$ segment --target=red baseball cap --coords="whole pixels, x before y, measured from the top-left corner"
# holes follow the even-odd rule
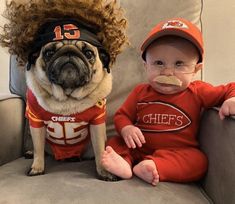
[[[141,47],[142,55],[142,57],[145,61],[145,58],[146,50],[151,43],[157,39],[164,36],[171,35],[178,36],[186,39],[192,42],[198,49],[201,56],[200,57],[200,61],[204,60],[203,59],[204,50],[202,34],[198,27],[189,21],[185,19],[181,18],[174,18],[168,20],[162,21],[153,28],[147,36],[147,37],[144,41]]]

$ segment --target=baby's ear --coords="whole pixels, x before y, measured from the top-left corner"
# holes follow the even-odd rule
[[[203,63],[201,62],[202,63],[197,63],[195,67],[195,73],[196,73],[202,69],[203,67]]]

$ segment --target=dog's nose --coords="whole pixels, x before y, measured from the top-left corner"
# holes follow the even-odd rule
[[[67,63],[61,68],[57,83],[62,86],[62,88],[66,89],[67,88],[76,88],[78,80],[81,77],[79,71],[78,73],[78,69],[71,63]]]
[[[85,71],[89,69],[82,69],[80,66],[79,68],[71,62],[68,62],[59,68],[61,69],[55,69],[51,70],[50,75],[49,73],[49,78],[52,83],[59,85],[64,89],[74,89],[83,86],[90,81],[90,75],[88,72],[90,71]]]
[[[72,66],[72,65],[68,63],[68,64],[65,65],[61,70],[60,77],[59,75],[59,80],[63,81],[64,83],[68,82],[72,82],[76,81],[76,79],[78,76],[78,70]]]

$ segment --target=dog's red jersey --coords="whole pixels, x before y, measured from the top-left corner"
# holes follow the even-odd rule
[[[106,108],[105,99],[99,102],[94,106],[80,113],[73,114],[69,115],[61,115],[52,113],[47,111],[41,107],[38,103],[36,98],[30,89],[27,92],[27,99],[26,116],[29,120],[30,126],[36,128],[40,128],[45,126],[47,130],[47,134],[46,139],[50,145],[53,152],[57,160],[74,157],[79,157],[84,150],[90,138],[89,128],[89,124],[96,125],[100,124],[105,122],[106,112]]]

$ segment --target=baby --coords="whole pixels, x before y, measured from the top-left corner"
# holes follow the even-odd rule
[[[105,169],[115,175],[123,179],[130,179],[134,173],[138,177],[155,186],[160,181],[185,182],[190,182],[198,180],[203,177],[207,170],[208,164],[207,158],[203,152],[199,149],[199,145],[196,137],[202,109],[220,105],[221,107],[219,113],[221,119],[228,115],[235,114],[235,83],[231,83],[226,85],[214,86],[201,81],[192,81],[195,74],[202,69],[204,48],[201,32],[195,25],[185,19],[176,18],[161,22],[153,28],[141,46],[143,60],[149,84],[141,84],[134,88],[124,103],[116,113],[114,119],[115,126],[120,136],[113,137],[108,141],[106,149],[103,153],[101,162]]]

